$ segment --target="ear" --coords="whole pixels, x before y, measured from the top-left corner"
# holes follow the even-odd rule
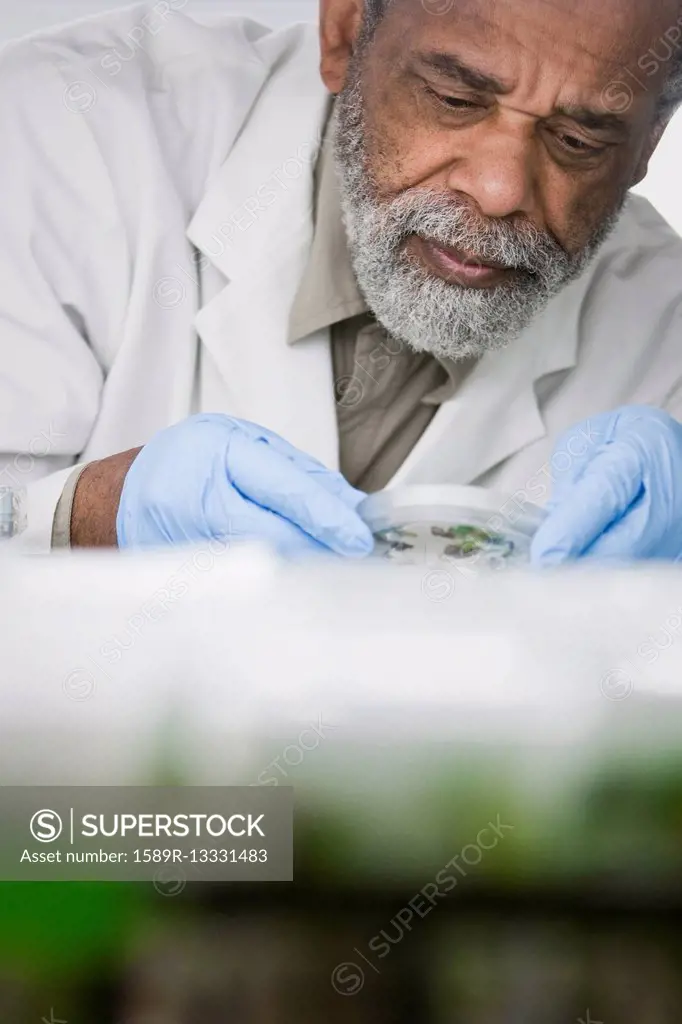
[[[648,138],[639,160],[631,187],[639,184],[647,176],[650,160],[659,144],[669,123],[669,119],[660,119],[652,130]]]
[[[321,60],[320,70],[323,81],[331,93],[336,94],[344,89],[349,61],[362,25],[364,0],[320,0],[320,38]]]

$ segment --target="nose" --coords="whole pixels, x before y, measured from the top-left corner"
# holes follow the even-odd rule
[[[531,217],[534,211],[536,187],[534,168],[534,148],[532,138],[528,138],[522,125],[514,130],[486,122],[480,126],[468,142],[465,156],[454,164],[448,178],[448,186],[454,191],[466,194],[476,202],[482,214],[489,218],[502,218],[521,213]]]

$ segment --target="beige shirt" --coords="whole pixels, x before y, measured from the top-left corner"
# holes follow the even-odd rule
[[[370,492],[382,489],[398,470],[435,415],[440,403],[451,397],[472,363],[441,361],[428,354],[418,353],[391,337],[371,313],[361,293],[353,271],[343,220],[333,153],[332,133],[327,129],[315,171],[315,230],[309,261],[292,308],[289,323],[288,343],[293,345],[320,328],[330,327],[337,410],[341,471],[353,485]]]

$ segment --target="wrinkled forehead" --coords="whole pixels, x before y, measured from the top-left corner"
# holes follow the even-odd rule
[[[656,42],[667,42],[682,53],[682,34],[677,36],[677,30],[682,28],[682,0],[385,0],[394,23],[402,18],[404,30],[410,24],[414,32],[447,42],[454,43],[471,35],[486,36],[498,45],[506,36],[510,46],[524,46],[540,56],[548,42],[554,50],[562,44],[603,64],[634,64]],[[405,40],[409,44],[414,36],[406,35]]]

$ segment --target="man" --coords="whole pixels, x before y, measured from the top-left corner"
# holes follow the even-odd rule
[[[40,551],[55,546],[147,546],[217,537],[260,537],[287,554],[322,549],[362,557],[373,541],[355,510],[363,492],[399,482],[477,483],[514,494],[503,515],[529,500],[552,501],[533,553],[537,563],[554,563],[578,556],[677,558],[682,548],[682,338],[682,242],[646,202],[630,196],[682,95],[682,9],[671,0],[321,0],[321,33],[302,25],[275,34],[250,21],[226,20],[217,28],[202,28],[179,12],[187,0],[160,0],[12,45],[0,59],[3,159],[0,175],[0,263],[3,358],[0,434],[7,482],[31,480],[23,548]]]

